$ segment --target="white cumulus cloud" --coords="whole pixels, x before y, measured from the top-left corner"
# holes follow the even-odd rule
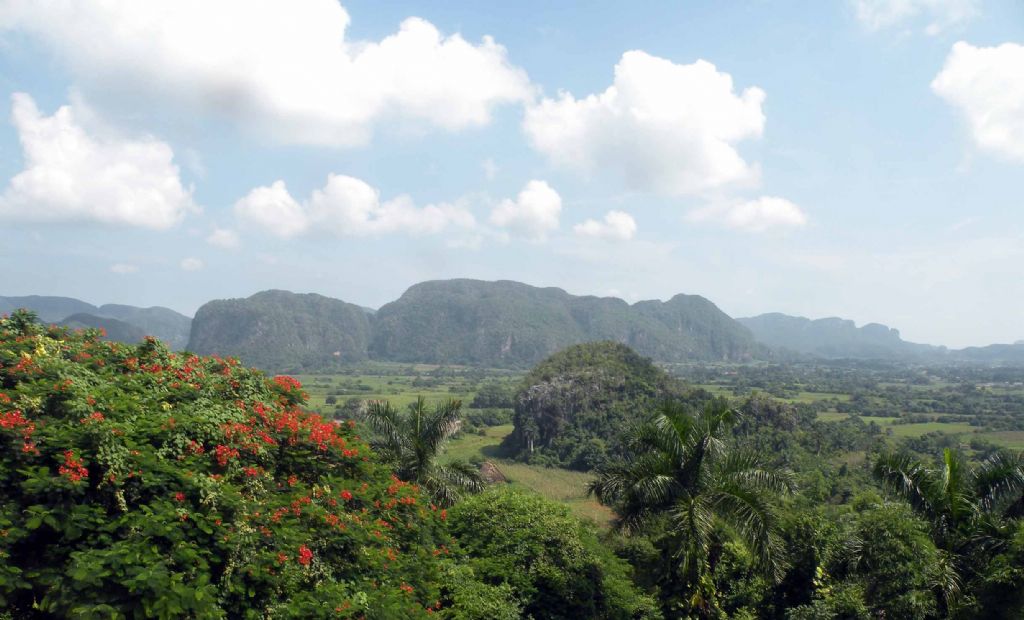
[[[531,179],[518,194],[515,200],[507,199],[498,204],[491,212],[490,223],[512,234],[534,241],[543,241],[548,234],[558,229],[562,203],[560,195],[544,181]]]
[[[187,257],[180,262],[180,268],[185,271],[198,271],[204,268],[204,264],[202,260],[194,257]]]
[[[574,227],[574,231],[577,235],[610,240],[624,241],[632,239],[636,234],[637,226],[634,218],[628,213],[616,210],[612,210],[607,213],[602,220],[588,219]]]
[[[374,126],[386,116],[451,130],[486,124],[495,105],[527,101],[535,92],[525,72],[509,62],[505,48],[487,36],[475,45],[458,34],[444,35],[428,21],[413,17],[402,22],[398,31],[374,43],[346,39],[350,16],[336,0],[146,0],[81,0],[7,0],[0,8],[0,28],[28,33],[56,52],[90,93],[131,100],[142,97],[151,103],[183,104],[199,110],[212,110],[281,141],[344,147],[363,144],[370,139]]]
[[[363,236],[390,233],[404,233],[412,235],[436,234],[451,228],[472,229],[475,225],[475,218],[467,209],[460,205],[443,203],[417,207],[408,196],[400,196],[382,203],[378,190],[361,180],[350,176],[330,174],[323,188],[313,191],[310,198],[300,203],[288,191],[283,181],[276,181],[272,185],[255,188],[234,204],[235,214],[242,220],[283,238],[312,233],[340,236]]]
[[[960,111],[966,119],[973,142],[980,148],[1009,159],[1024,162],[1024,45],[1008,43],[993,47],[976,47],[962,41],[954,44],[942,70],[930,84],[935,93]]]
[[[975,0],[853,0],[852,3],[857,17],[866,28],[875,31],[896,26],[908,22],[918,20],[926,20],[925,30],[929,35],[937,34],[951,26],[965,22],[977,14],[979,1]]]
[[[214,228],[213,232],[206,237],[206,242],[213,246],[225,249],[236,249],[241,246],[241,242],[237,233],[230,229]]]
[[[703,59],[690,64],[679,64],[638,51],[626,52],[615,67],[614,83],[603,92],[578,99],[564,91],[556,99],[546,98],[527,107],[523,127],[533,147],[556,164],[591,175],[619,175],[630,188],[674,195],[694,194],[737,183],[747,183],[757,180],[757,168],[745,162],[735,147],[741,141],[762,136],[765,121],[762,106],[766,93],[753,86],[736,94],[731,76]]]
[[[763,196],[756,199],[734,204],[711,206],[691,211],[686,218],[694,222],[713,222],[729,228],[750,232],[762,232],[772,229],[799,228],[807,224],[807,216],[799,206],[784,198]]]
[[[198,210],[192,199],[192,190],[183,186],[171,147],[165,143],[150,137],[132,139],[92,135],[79,124],[72,106],[64,106],[48,117],[42,114],[31,97],[23,92],[12,95],[12,117],[24,154],[24,169],[12,178],[0,198],[0,218],[30,221],[90,221],[155,229],[167,229],[179,222],[186,214]]]

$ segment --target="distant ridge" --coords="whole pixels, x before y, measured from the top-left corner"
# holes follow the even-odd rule
[[[767,349],[755,342],[753,335],[701,296],[678,295],[667,302],[647,301],[631,305],[618,298],[571,295],[559,288],[544,288],[508,281],[459,280],[427,281],[410,287],[401,297],[371,314],[352,304],[316,295],[298,295],[282,291],[267,291],[242,300],[213,301],[200,308],[196,315],[189,347],[197,352],[239,355],[248,363],[268,368],[313,368],[317,364],[370,358],[389,361],[477,365],[500,367],[527,367],[570,345],[608,339],[631,346],[644,355],[663,361],[742,361],[768,355]],[[342,344],[340,340],[346,334],[351,338]]]
[[[169,308],[159,307],[142,308],[128,305],[108,304],[99,307],[77,299],[68,297],[31,295],[16,297],[0,297],[0,314],[5,314],[20,308],[26,308],[35,312],[44,323],[67,324],[73,315],[87,315],[91,317],[113,319],[141,330],[143,336],[152,335],[164,340],[171,348],[180,349],[186,346],[191,328],[191,319]],[[120,327],[108,330],[108,334],[122,331]],[[131,342],[137,341],[133,333]],[[122,340],[109,336],[113,340]]]
[[[608,340],[621,343],[658,362],[778,360],[799,359],[874,359],[934,363],[1024,364],[1024,340],[956,350],[904,341],[897,330],[874,322],[859,327],[852,321],[834,317],[814,320],[775,312],[733,320],[703,296],[679,294],[666,301],[650,300],[631,304],[615,297],[577,296],[555,287],[537,287],[517,282],[455,279],[430,281],[413,285],[398,299],[376,310],[315,294],[300,295],[286,291],[265,291],[244,299],[212,300],[199,309],[195,320],[167,308],[106,304],[98,307],[71,297],[45,296],[0,297],[0,315],[26,306],[48,323],[68,323],[74,314],[80,326],[103,319],[119,321],[163,340],[174,349],[189,348],[198,352],[240,356],[248,364],[275,371],[316,370],[363,359],[390,361],[525,368],[566,347],[581,343]],[[108,323],[108,334],[133,340],[138,333]]]
[[[759,342],[779,352],[787,351],[827,359],[879,359],[933,362],[1024,363],[1024,340],[1011,344],[997,344],[953,350],[944,347],[913,343],[902,340],[899,331],[877,323],[870,323],[858,328],[853,321],[833,317],[814,320],[777,313],[770,313],[736,320],[751,331]]]
[[[247,364],[267,369],[292,371],[315,368],[324,368],[339,363],[365,360],[370,333],[370,315],[361,307],[317,294],[297,294],[280,290],[267,290],[243,299],[214,300],[205,304],[196,312],[188,348],[196,353],[238,356]]]
[[[137,343],[144,339],[148,333],[138,327],[114,318],[98,316],[86,313],[77,313],[66,317],[60,324],[76,329],[87,328],[99,328],[104,330],[105,334],[101,339],[132,344]]]
[[[613,297],[574,296],[558,288],[542,288],[511,281],[456,280],[428,281],[409,288],[399,299],[380,308],[375,316],[370,356],[377,359],[523,367],[535,364],[551,354],[573,344],[609,340],[628,345],[647,357],[669,362],[694,360],[743,361],[767,354],[750,333],[707,300],[698,296],[678,295],[667,302],[649,301],[632,304]]]

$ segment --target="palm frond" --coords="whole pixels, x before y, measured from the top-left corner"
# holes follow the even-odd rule
[[[936,491],[942,487],[934,471],[907,455],[890,453],[881,455],[876,460],[873,470],[874,477],[886,487],[900,496],[910,504],[913,509],[931,518],[941,512],[940,505],[941,499],[936,496]]]
[[[974,473],[974,487],[982,508],[985,512],[1003,512],[1014,505],[1024,502],[1024,453],[999,452],[984,460]]]
[[[724,481],[708,494],[717,513],[733,530],[754,554],[760,568],[766,571],[776,580],[781,579],[785,568],[781,542],[778,536],[778,519],[773,506],[764,493],[733,481]]]

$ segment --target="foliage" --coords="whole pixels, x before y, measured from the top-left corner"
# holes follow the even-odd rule
[[[715,614],[720,606],[713,578],[713,556],[728,532],[733,532],[753,556],[752,564],[772,579],[781,578],[784,565],[780,543],[775,498],[793,491],[792,475],[787,470],[765,470],[756,454],[729,448],[726,433],[739,414],[721,401],[712,401],[698,414],[690,415],[683,407],[668,405],[632,433],[626,456],[600,468],[591,489],[601,502],[613,507],[617,514],[616,527],[628,533],[642,531],[653,522],[661,526],[672,549],[677,566],[672,569],[674,579],[684,594],[677,603],[689,611],[705,615]]]
[[[577,343],[610,340],[626,343],[646,355],[665,361],[696,360],[741,360],[764,354],[749,332],[707,300],[698,296],[678,295],[668,302],[648,301],[630,305],[621,299],[573,296],[560,289],[535,287],[508,281],[489,282],[461,279],[420,283],[407,290],[399,299],[380,308],[374,318],[374,331],[369,353],[375,359],[409,362],[474,365],[492,367],[528,367],[559,350]]]
[[[517,392],[514,416],[515,431],[507,444],[511,452],[531,461],[540,461],[581,470],[588,470],[604,461],[609,453],[620,452],[619,441],[625,428],[639,421],[639,414],[656,406],[661,401],[682,391],[680,387],[650,361],[622,344],[611,342],[599,342],[571,346],[553,355],[537,366],[523,379]]]
[[[638,592],[630,580],[628,565],[599,543],[593,529],[571,516],[566,508],[535,495],[505,487],[494,489],[466,499],[450,511],[451,530],[459,540],[456,554],[465,560],[483,581],[497,585],[507,584],[514,592],[528,617],[577,620],[581,618],[608,619],[659,618],[653,599]]]
[[[450,543],[443,511],[431,505],[417,486],[392,477],[350,425],[332,423],[298,409],[305,395],[297,381],[288,377],[268,378],[229,359],[172,354],[153,338],[136,346],[100,342],[95,331],[82,334],[37,326],[29,315],[17,313],[0,321],[0,600],[15,618],[47,614],[59,617],[353,617],[386,618],[427,616],[427,608],[446,609],[474,586],[444,587],[440,574]]]
[[[437,461],[445,445],[460,427],[461,402],[453,399],[437,404],[429,411],[425,399],[420,396],[404,414],[395,409],[386,401],[370,401],[365,414],[365,419],[378,435],[372,443],[387,462],[391,463],[399,479],[421,485],[436,504],[446,507],[454,505],[464,493],[479,492],[483,485],[476,467],[456,459],[443,464]]]
[[[200,354],[217,354],[238,356],[246,363],[268,370],[294,372],[310,368],[328,368],[343,362],[364,360],[370,335],[370,320],[366,312],[358,306],[315,294],[300,295],[284,291],[272,290],[258,293],[246,299],[215,300],[203,305],[193,319],[188,348]]]
[[[1024,454],[1000,452],[988,457],[977,468],[971,468],[960,453],[946,448],[940,467],[933,469],[905,454],[881,454],[873,467],[874,476],[885,486],[907,501],[911,508],[929,523],[932,540],[945,554],[948,565],[940,585],[948,605],[954,609],[961,604],[976,605],[975,601],[960,601],[962,584],[985,579],[989,562],[994,552],[1006,547],[1014,533],[1011,521],[1024,515]]]

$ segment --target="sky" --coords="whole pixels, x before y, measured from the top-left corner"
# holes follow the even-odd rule
[[[271,288],[317,293],[376,308],[419,281],[449,278],[505,279],[634,301],[700,293],[735,318],[768,312],[882,323],[897,328],[906,340],[957,347],[1024,340],[1024,4],[1018,0],[837,0],[833,2],[388,2],[317,0],[0,0],[0,295],[65,295],[96,303],[168,306],[189,315],[209,299],[247,296]]]

